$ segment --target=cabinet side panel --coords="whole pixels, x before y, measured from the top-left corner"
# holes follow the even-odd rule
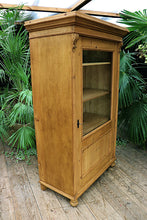
[[[34,110],[35,126],[37,146],[38,160],[40,180],[62,191],[71,195],[73,194],[73,163],[72,128],[72,98],[71,75],[71,35],[64,35],[62,36],[58,36],[38,38],[30,40],[31,56],[31,69],[32,77],[33,99]]]

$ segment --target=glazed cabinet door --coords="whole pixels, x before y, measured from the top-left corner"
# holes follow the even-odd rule
[[[92,181],[102,174],[104,170],[108,168],[114,159],[114,143],[113,138],[114,128],[115,113],[114,111],[116,87],[114,86],[115,82],[117,84],[115,75],[117,74],[117,61],[116,44],[112,42],[101,40],[92,40],[84,38],[82,40],[81,54],[82,58],[82,81],[81,114],[81,169],[81,176],[82,184]]]
[[[112,52],[105,51],[101,50],[83,49],[83,60],[82,64],[83,68],[83,136],[84,136],[107,122],[111,119],[111,84],[112,78],[111,80],[112,74]]]

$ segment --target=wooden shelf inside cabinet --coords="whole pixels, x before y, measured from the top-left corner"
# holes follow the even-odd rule
[[[108,65],[112,63],[110,62],[97,62],[93,63],[83,63],[82,66],[89,66],[102,65]]]
[[[88,88],[84,88],[83,91],[83,102],[85,102],[99,97],[109,94],[109,91],[105,90],[101,90]]]
[[[84,135],[90,132],[99,126],[103,124],[109,120],[109,118],[105,116],[103,116],[93,113],[84,112],[83,117],[84,117],[83,120],[83,133]]]

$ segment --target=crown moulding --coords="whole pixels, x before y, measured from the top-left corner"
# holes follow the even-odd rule
[[[80,12],[68,12],[60,15],[56,15],[45,18],[38,19],[25,22],[25,26],[26,28],[30,33],[33,32],[45,30],[67,26],[72,26],[84,28],[102,32],[107,33],[121,37],[125,36],[128,32],[129,31],[125,28],[119,26],[102,20],[97,18],[95,18]]]

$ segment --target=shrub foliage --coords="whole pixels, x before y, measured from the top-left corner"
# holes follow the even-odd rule
[[[33,114],[32,93],[31,84],[30,61],[30,56],[28,34],[26,30],[24,29],[23,24],[17,24],[17,21],[21,22],[24,17],[19,7],[14,9],[9,9],[1,12],[0,27],[1,25],[0,36],[0,80],[3,86],[1,87],[0,94],[0,136],[3,141],[5,140],[8,141],[9,145],[13,147],[17,147],[17,150],[23,149],[26,150],[35,146],[35,140],[34,119]]]

